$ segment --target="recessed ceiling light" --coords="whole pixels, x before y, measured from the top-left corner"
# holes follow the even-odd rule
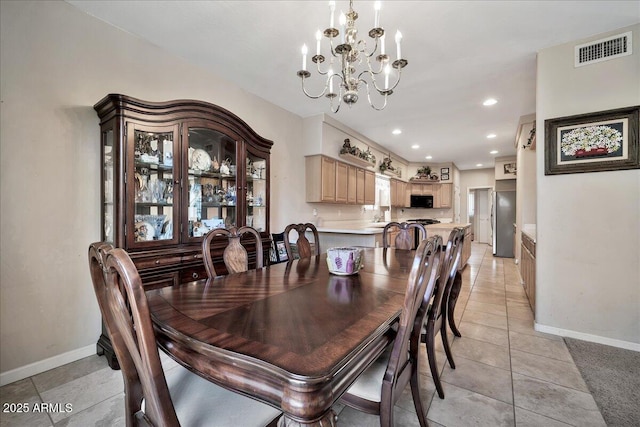
[[[417,149],[421,147],[417,144],[415,144],[410,147],[413,149]]]
[[[496,138],[497,135],[493,133],[489,134],[486,136],[489,140],[490,139]]]
[[[494,150],[490,151],[490,154],[497,154],[498,152],[498,150]]]
[[[427,156],[424,158],[429,160],[432,159],[432,156],[428,155],[430,156]]]
[[[488,98],[490,99],[486,99],[483,103],[484,106],[490,106],[494,105],[498,102],[497,100],[493,98]]]
[[[403,132],[399,129],[394,129],[392,132],[393,135],[399,135]]]
[[[484,165],[480,163],[479,163],[475,165],[477,166],[475,167],[481,167]]]

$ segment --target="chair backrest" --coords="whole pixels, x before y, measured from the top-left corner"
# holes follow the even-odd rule
[[[287,253],[289,260],[293,260],[293,252],[289,238],[290,231],[294,230],[297,232],[298,236],[296,243],[299,258],[307,258],[318,255],[320,254],[319,239],[319,235],[315,226],[310,223],[289,224],[284,231],[284,240]],[[314,237],[314,248],[312,249],[311,245],[305,234],[307,230],[311,231]]]
[[[459,264],[461,259],[462,241],[464,237],[464,229],[456,227],[450,232],[445,251],[441,253],[440,271],[433,299],[427,320],[436,323],[442,320],[442,316],[446,309],[446,305],[448,301],[449,293],[453,284]]]
[[[124,378],[125,390],[125,413],[127,427],[144,423],[156,426],[180,426],[171,399],[161,363],[145,294],[138,271],[127,253],[121,249],[114,249],[101,243],[93,243],[89,249],[89,260],[92,279],[99,305]],[[144,413],[141,411],[144,399]]]
[[[411,354],[417,355],[420,336],[426,313],[424,309],[421,309],[423,301],[430,299],[434,291],[436,282],[438,278],[441,247],[441,236],[435,236],[427,240],[422,240],[416,251],[405,294],[403,308],[400,318],[397,332],[383,381],[382,396],[383,401],[387,393],[391,393],[397,398],[407,384],[403,381],[397,382],[402,375],[408,382],[408,377],[402,373],[411,366],[408,362]],[[401,388],[394,393],[393,389],[396,385]],[[412,360],[411,363],[417,363],[417,360]]]
[[[390,222],[383,228],[383,247],[390,247],[389,234],[392,229],[396,228],[400,229],[395,238],[394,245],[396,249],[408,250],[413,249],[414,244],[414,240],[410,232],[411,228],[415,228],[417,232],[421,233],[421,240],[426,239],[427,235],[426,229],[422,224],[416,223],[408,223],[404,222],[400,223],[396,222]]]
[[[209,277],[215,277],[217,274],[214,265],[211,253],[211,247],[213,239],[217,236],[226,236],[229,241],[223,252],[223,260],[228,272],[232,274],[243,272],[248,270],[248,255],[246,250],[239,241],[243,234],[250,234],[254,236],[256,247],[256,268],[262,268],[264,263],[263,258],[263,247],[260,234],[253,228],[248,226],[244,226],[239,228],[234,227],[230,229],[220,228],[213,229],[205,235],[202,243],[203,259],[206,271]]]

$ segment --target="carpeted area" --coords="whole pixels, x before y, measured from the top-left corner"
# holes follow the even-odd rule
[[[640,352],[569,338],[563,338],[573,359],[588,387],[606,423],[610,427],[640,426]]]

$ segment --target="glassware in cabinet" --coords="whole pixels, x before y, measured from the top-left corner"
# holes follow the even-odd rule
[[[246,225],[253,227],[258,231],[267,231],[267,176],[268,172],[266,159],[258,155],[248,152],[246,159],[246,202],[247,206],[246,213]]]
[[[178,216],[176,212],[179,195],[175,188],[177,176],[175,168],[179,158],[176,148],[178,130],[178,126],[155,127],[143,126],[131,123],[129,127],[130,131],[128,149],[133,151],[132,155],[131,170],[126,172],[130,178],[128,182],[127,193],[132,209],[130,219],[126,226],[128,239],[133,247],[144,245],[160,245],[164,243],[177,242],[178,238],[177,234],[174,230],[174,225]]]
[[[194,126],[187,126],[187,139],[188,143],[187,156],[188,167],[187,202],[187,212],[188,226],[186,231],[188,239],[202,237],[211,229],[223,227],[229,228],[237,225],[238,193],[236,176],[237,168],[236,141],[224,133],[210,128]]]

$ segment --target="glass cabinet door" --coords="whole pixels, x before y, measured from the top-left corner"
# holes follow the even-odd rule
[[[259,232],[267,230],[267,176],[268,172],[266,159],[248,152],[246,160],[246,207],[246,225],[253,227]]]
[[[185,200],[188,204],[187,209],[188,225],[185,231],[187,239],[198,238],[203,236],[209,231],[215,228],[229,228],[237,226],[238,198],[238,191],[236,178],[237,165],[236,140],[221,132],[210,128],[194,126],[187,126],[188,153],[187,151],[188,169],[186,190],[188,194]]]
[[[114,158],[115,154],[114,147],[114,132],[112,128],[102,132],[102,142],[103,170],[102,174],[103,182],[103,232],[102,240],[114,244],[115,242],[114,231],[116,226],[114,223],[114,208],[115,192],[114,183]]]
[[[174,224],[179,224],[176,207],[178,202],[179,192],[174,190],[176,175],[174,169],[179,158],[176,154],[178,126],[155,127],[132,125],[128,135],[129,140],[128,149],[133,151],[133,170],[128,172],[127,199],[133,207],[133,227],[127,223],[128,240],[134,246],[144,246],[161,245],[178,240],[178,233],[174,231]]]

